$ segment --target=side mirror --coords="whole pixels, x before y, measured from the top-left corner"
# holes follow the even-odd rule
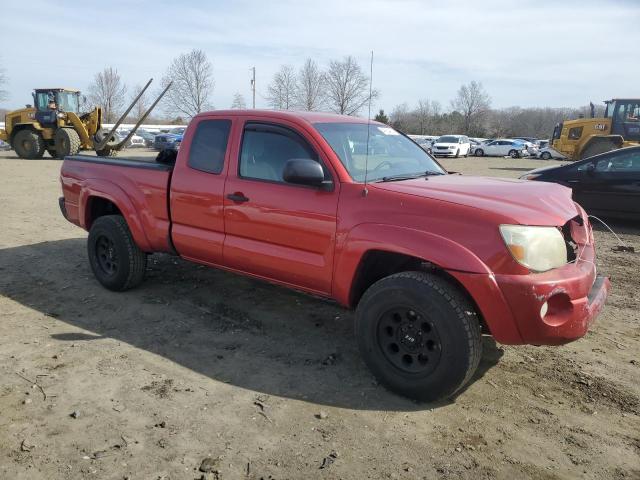
[[[329,181],[325,181],[324,171],[321,165],[316,161],[309,159],[291,159],[286,162],[283,172],[283,178],[285,182],[295,184],[312,186],[321,188],[324,190],[333,190],[333,182]]]

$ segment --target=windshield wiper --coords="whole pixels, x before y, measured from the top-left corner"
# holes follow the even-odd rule
[[[409,174],[401,174],[383,177],[383,178],[377,181],[381,182],[386,182],[407,180],[414,179],[422,177],[440,175],[444,175],[444,173],[433,171],[422,172]]]

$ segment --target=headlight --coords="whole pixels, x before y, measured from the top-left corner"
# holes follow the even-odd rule
[[[541,174],[539,173],[530,173],[521,176],[520,179],[529,180],[533,180],[541,176]]]
[[[516,225],[500,225],[500,232],[507,247],[516,261],[527,268],[535,272],[542,272],[559,267],[567,263],[567,248],[561,231],[555,227],[526,226]]]

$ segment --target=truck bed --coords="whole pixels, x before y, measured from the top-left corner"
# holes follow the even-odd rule
[[[66,157],[61,169],[61,180],[64,199],[60,204],[68,220],[87,230],[91,227],[91,219],[96,217],[96,210],[113,207],[105,204],[105,199],[116,207],[115,213],[123,213],[130,222],[129,226],[138,245],[145,251],[171,251],[169,240],[170,220],[168,206],[168,193],[173,166],[150,161],[140,160],[130,158],[111,158],[82,155]]]

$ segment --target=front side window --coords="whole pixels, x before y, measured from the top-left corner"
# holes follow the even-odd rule
[[[57,110],[64,112],[71,112],[78,113],[79,109],[79,105],[78,96],[76,93],[68,92],[58,92],[57,97]]]
[[[210,173],[217,174],[221,173],[224,163],[225,156],[231,124],[231,120],[203,120],[198,123],[191,145],[189,152],[188,166],[194,169]]]
[[[240,177],[279,182],[284,182],[283,177],[284,167],[288,160],[295,159],[310,159],[318,161],[318,156],[308,143],[299,135],[290,129],[274,125],[258,124],[247,124],[243,136],[240,158]]]
[[[367,180],[376,181],[388,177],[423,174],[427,172],[432,173],[445,174],[446,172],[436,161],[421,148],[409,139],[390,127],[375,124],[369,125],[365,123],[317,123],[313,125],[335,152],[353,180],[360,182]],[[438,142],[446,142],[447,136],[439,138]],[[454,137],[456,144],[458,139]]]
[[[600,160],[596,163],[595,168],[596,172],[621,173],[636,173],[640,172],[640,152],[629,152],[624,154],[613,155],[608,158]]]
[[[569,130],[568,134],[568,138],[571,140],[577,140],[581,138],[583,130],[583,127],[574,127]]]

